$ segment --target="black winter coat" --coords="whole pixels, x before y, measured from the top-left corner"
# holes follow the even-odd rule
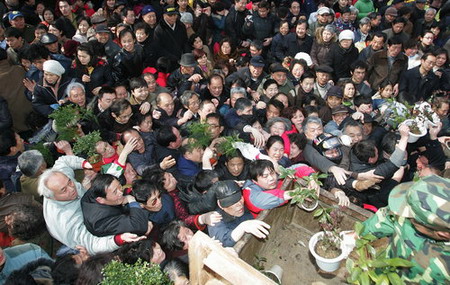
[[[167,23],[162,19],[155,30],[154,35],[154,40],[157,47],[160,52],[161,56],[165,56],[169,58],[173,63],[172,70],[176,68],[178,60],[180,59],[182,54],[185,53],[190,52],[191,49],[188,46],[188,40],[186,30],[184,24],[177,20],[176,25],[174,30],[171,29]]]
[[[90,82],[82,82],[86,90],[86,95],[90,98],[94,97],[92,90],[98,87],[103,86],[113,86],[114,82],[113,78],[111,74],[111,69],[110,65],[105,62],[101,60],[96,63],[92,72],[90,75]],[[83,67],[79,68],[74,69],[75,78],[81,81],[83,75],[89,75],[87,69]]]
[[[128,52],[123,49],[114,57],[112,68],[112,77],[115,82],[122,82],[131,78],[140,76],[144,68],[145,57],[144,52],[142,46],[135,44],[135,50],[132,54]]]
[[[115,206],[106,205],[98,203],[92,191],[87,191],[81,200],[81,205],[84,218],[84,223],[89,232],[98,237],[120,234],[128,232],[140,235],[145,234],[148,228],[148,212],[141,208],[137,202],[133,202],[125,206],[121,205]]]
[[[351,77],[350,68],[351,64],[358,59],[358,49],[352,44],[349,49],[345,49],[341,47],[338,43],[333,43],[331,47],[328,55],[325,60],[325,64],[333,68],[333,79],[336,83],[338,79]]]
[[[278,50],[276,52],[278,56],[282,54],[284,55],[284,57],[288,56],[295,57],[296,54],[300,52],[304,52],[308,54],[311,52],[313,42],[313,38],[311,36],[307,35],[306,35],[304,39],[298,39],[296,33],[288,33],[284,38],[284,40],[281,46],[278,46]]]

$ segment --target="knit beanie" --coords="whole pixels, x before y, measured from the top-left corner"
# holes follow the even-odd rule
[[[339,35],[339,41],[350,39],[350,40],[354,41],[354,37],[355,37],[353,32],[350,30],[346,30],[342,31]]]
[[[54,74],[58,76],[61,76],[65,71],[64,67],[57,61],[55,60],[48,60],[44,62],[43,66],[43,70]]]

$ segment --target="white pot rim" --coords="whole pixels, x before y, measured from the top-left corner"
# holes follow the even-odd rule
[[[323,257],[319,255],[315,252],[315,246],[321,236],[323,236],[324,232],[323,231],[315,233],[310,239],[309,242],[309,248],[312,255],[317,259],[321,260],[321,261],[330,263],[339,262],[345,258],[347,256],[346,255],[342,247],[342,241],[341,244],[341,254],[335,258],[330,259],[328,258]]]

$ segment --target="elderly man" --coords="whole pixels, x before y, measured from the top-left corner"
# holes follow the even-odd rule
[[[97,25],[95,28],[95,37],[100,44],[104,47],[108,62],[112,62],[112,61],[116,55],[120,50],[120,48],[117,44],[112,41],[111,37],[111,33],[107,26],[102,24],[103,25]]]
[[[133,242],[144,238],[133,234],[127,233],[114,236],[96,237],[89,232],[84,225],[80,199],[86,192],[83,186],[74,180],[74,169],[91,169],[92,167],[88,162],[81,158],[73,156],[63,156],[56,161],[52,169],[46,170],[40,177],[38,189],[40,195],[44,197],[44,217],[50,234],[56,239],[65,245],[73,249],[80,245],[85,247],[91,255],[101,252],[116,250],[119,246],[125,242]]]
[[[412,264],[412,268],[406,268],[401,271],[401,278],[406,282],[426,284],[448,284],[450,280],[450,207],[450,180],[435,175],[431,175],[414,182],[404,183],[394,188],[390,194],[387,207],[379,209],[374,215],[363,223],[365,227],[362,233],[364,235],[370,233],[379,238],[386,237],[390,239],[386,253],[387,257],[392,258],[398,257],[410,260]]]
[[[156,126],[161,126],[166,125],[178,127],[184,124],[192,118],[193,114],[191,111],[187,110],[184,114],[182,118],[177,117],[179,106],[176,106],[174,99],[171,94],[164,92],[161,93],[156,96],[156,109],[153,113],[154,122]]]
[[[11,26],[19,30],[23,35],[24,40],[28,43],[30,43],[34,40],[35,36],[34,31],[34,27],[30,25],[25,23],[25,19],[23,14],[21,12],[17,11],[13,11],[9,13],[8,18],[9,22]]]
[[[197,84],[203,79],[200,68],[197,67],[197,63],[192,53],[186,53],[181,56],[180,62],[179,60],[180,67],[176,70],[171,73],[167,80],[167,84],[169,89],[174,92],[176,91],[179,96],[188,90],[193,90],[193,87]]]
[[[265,63],[264,59],[260,56],[256,56],[251,58],[249,66],[240,69],[234,73],[227,77],[226,82],[227,86],[232,84],[231,83],[238,78],[243,80],[251,91],[254,100],[260,99],[254,97],[261,95],[256,91],[263,80],[267,74],[263,70]]]
[[[77,105],[82,108],[86,108],[86,98],[85,89],[82,83],[75,82],[74,83],[70,83],[67,87],[66,91],[67,101],[71,103]]]

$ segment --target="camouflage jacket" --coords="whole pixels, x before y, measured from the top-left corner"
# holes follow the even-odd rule
[[[414,266],[401,272],[402,278],[404,281],[421,284],[450,284],[450,243],[440,242],[434,240],[426,237],[417,232],[409,219],[397,216],[390,212],[388,206],[379,210],[376,214],[364,222],[365,229],[363,234],[371,233],[379,238],[386,237],[390,237],[390,242],[388,246],[387,253],[390,257],[400,257],[412,261]]]

